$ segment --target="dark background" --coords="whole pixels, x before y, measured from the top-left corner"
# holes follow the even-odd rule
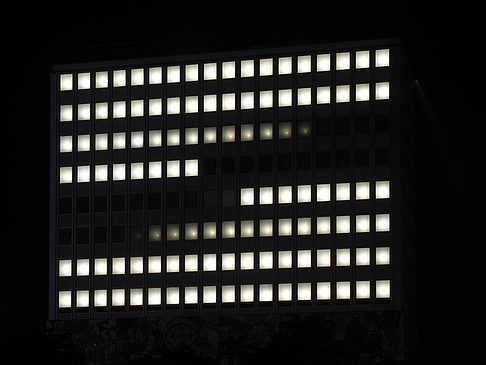
[[[486,333],[483,295],[485,291],[484,220],[484,196],[481,174],[485,169],[484,148],[485,116],[480,107],[484,103],[485,87],[483,80],[485,58],[482,54],[480,11],[472,7],[440,8],[409,5],[361,7],[349,2],[341,6],[322,3],[283,3],[266,6],[242,2],[196,6],[189,4],[171,7],[165,2],[156,7],[144,7],[135,3],[120,3],[108,6],[83,2],[57,10],[38,5],[17,4],[5,10],[2,24],[3,96],[2,120],[3,176],[4,211],[1,262],[1,342],[3,355],[11,353],[40,359],[48,354],[44,341],[48,296],[49,158],[49,74],[53,64],[241,49],[251,46],[274,46],[392,37],[400,37],[415,76],[418,113],[416,130],[417,206],[417,302],[420,348],[419,357],[445,363],[471,363],[480,358],[485,361]]]

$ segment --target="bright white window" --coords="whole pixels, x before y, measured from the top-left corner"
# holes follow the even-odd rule
[[[376,265],[386,265],[390,264],[390,248],[388,247],[376,247],[376,256],[375,261],[376,259]]]
[[[254,107],[254,93],[252,92],[242,92],[240,98],[241,96],[240,104],[241,102],[241,109],[244,110],[249,109],[253,109]]]
[[[339,183],[337,184],[336,185],[336,200],[340,201],[343,200],[349,200],[350,198],[350,184],[348,183]]]
[[[173,160],[175,161],[167,161],[167,177],[170,178],[179,177],[180,175],[180,162],[177,160]]]
[[[316,296],[317,300],[330,300],[331,298],[331,287],[330,282],[318,282],[316,286]]]
[[[255,236],[254,235],[254,224],[253,220],[245,220],[241,222],[240,236],[243,238],[247,238]]]
[[[285,74],[291,74],[292,72],[292,58],[290,57],[282,57],[278,59],[278,72],[280,75]]]
[[[77,267],[76,274],[78,276],[88,276],[90,271],[89,264],[89,259],[78,259],[76,263],[76,269]]]
[[[186,96],[185,101],[185,112],[188,113],[197,113],[198,111],[198,96]]]
[[[337,103],[348,102],[350,101],[350,86],[348,85],[337,85],[336,88],[336,101]]]
[[[153,68],[149,68],[149,84],[161,84],[162,82],[162,68],[160,67],[151,67]]]
[[[150,116],[154,116],[161,115],[162,113],[162,99],[158,98],[160,99],[149,99],[149,114]]]
[[[161,273],[162,265],[161,260],[161,256],[149,256],[148,259],[148,273]]]
[[[72,136],[61,136],[60,139],[60,152],[63,153],[68,152],[72,152]]]
[[[390,219],[389,214],[377,214],[376,217],[376,231],[379,232],[385,232],[390,230]]]
[[[330,234],[331,232],[331,228],[330,217],[317,217],[316,222],[317,230],[317,234]]]
[[[226,143],[227,142],[234,142],[235,140],[235,126],[223,126],[222,129],[222,141]]]
[[[317,199],[316,197],[317,202],[319,202],[330,201],[330,197],[331,193],[330,184],[318,184],[316,188],[316,193]]]
[[[149,288],[148,291],[148,305],[161,305],[161,288]]]
[[[336,285],[336,298],[341,300],[346,299],[350,299],[350,282],[343,281],[341,282],[337,282]]]
[[[235,78],[235,69],[236,71],[235,62],[233,61],[222,62],[222,78],[225,79]]]
[[[389,181],[377,181],[375,187],[375,195],[376,199],[385,199],[389,198],[390,194],[390,190]]]
[[[375,99],[378,100],[385,100],[389,99],[389,82],[380,82],[375,84]]]
[[[288,301],[292,300],[292,284],[290,283],[280,283],[278,287],[278,300],[281,301]]]
[[[223,303],[231,303],[235,302],[235,289],[234,285],[223,285],[221,288],[221,299]]]
[[[180,133],[179,129],[169,129],[171,130],[167,130],[167,145],[170,146],[178,146],[180,143]]]
[[[370,191],[369,186],[370,186],[369,182],[357,182],[356,185],[356,199],[359,200],[364,200],[369,199],[370,195]]]
[[[204,254],[203,257],[203,271],[216,271],[217,261],[216,254]]]
[[[350,68],[350,53],[348,52],[343,52],[341,53],[337,53],[336,56],[336,69],[339,70],[346,70]]]
[[[217,110],[217,96],[215,95],[204,95],[204,99],[203,97],[204,103],[204,112],[213,112]]]
[[[186,160],[185,163],[185,176],[188,177],[198,176],[198,160],[196,159],[192,159],[190,160]]]
[[[269,76],[273,74],[273,59],[269,58],[270,59],[261,59],[260,62],[260,76]]]
[[[259,203],[260,205],[273,204],[273,188],[271,187],[260,187],[259,198]]]
[[[253,285],[249,284],[247,285],[241,285],[240,288],[240,301],[243,302],[253,302],[254,300],[254,289]]]
[[[166,259],[166,272],[169,273],[175,273],[179,272],[179,264],[180,266],[179,260],[179,256],[177,255],[168,255]]]
[[[185,226],[185,239],[188,240],[194,240],[198,238],[198,223],[186,223]]]
[[[381,50],[376,50],[375,55],[375,66],[378,67],[385,67],[389,66],[389,49],[379,49]]]
[[[166,291],[166,304],[170,305],[174,305],[179,304],[179,288],[177,287],[168,287]]]
[[[60,89],[61,91],[65,91],[72,90],[73,88],[73,75],[71,74],[62,74],[64,75],[60,75]]]
[[[125,258],[121,257],[117,257],[119,258],[113,258],[112,261],[112,274],[115,275],[121,275],[125,274]]]
[[[316,62],[317,60],[317,70],[318,72],[325,71],[330,71],[331,67],[330,68],[331,63],[331,59],[330,54],[318,54],[317,57]]]
[[[244,60],[242,61],[241,62],[241,77],[253,77],[254,75],[254,61],[252,60]]]
[[[185,255],[185,272],[197,272],[198,268],[198,255],[194,254],[195,255]]]
[[[187,304],[196,304],[198,300],[198,292],[197,287],[187,287],[185,288],[184,299],[184,303]]]
[[[278,267],[279,269],[288,268],[292,268],[292,251],[279,251],[278,254]]]
[[[90,73],[79,73],[78,76],[78,85],[77,85],[79,90],[85,89],[89,89],[90,87]]]
[[[212,143],[216,143],[217,139],[217,134],[216,127],[205,127],[204,130],[204,143],[207,144]]]
[[[336,265],[339,266],[349,266],[350,264],[350,249],[337,249],[336,252]]]
[[[311,251],[309,250],[298,250],[297,255],[297,267],[300,268],[310,268],[311,266]]]
[[[331,254],[329,249],[320,249],[316,251],[316,263],[317,267],[330,267],[331,263]]]
[[[369,101],[369,84],[357,84],[356,87],[356,101]]]
[[[167,69],[167,83],[176,83],[180,82],[180,66],[168,66]]]
[[[80,290],[76,291],[76,306],[79,308],[84,308],[89,306],[89,291],[87,290]]]
[[[260,224],[259,231],[260,237],[269,237],[273,235],[273,223],[272,219],[262,219],[264,220],[260,220]]]
[[[356,298],[359,299],[365,299],[370,298],[370,282],[368,281],[356,281]]]
[[[235,222],[233,221],[225,221],[223,222],[222,223],[222,238],[234,238],[235,236]]]
[[[99,290],[94,290],[94,306],[97,307],[106,307],[107,305],[107,290],[101,289],[97,289]]]
[[[298,105],[310,105],[311,103],[311,88],[299,88],[297,91]]]
[[[126,71],[124,70],[117,70],[113,71],[113,86],[116,87],[122,87],[126,86]]]
[[[350,217],[348,216],[337,216],[336,219],[336,233],[350,233]]]
[[[58,295],[59,307],[60,308],[70,308],[71,306],[71,291],[60,291]]]
[[[272,269],[273,267],[273,253],[272,251],[269,251],[265,252],[260,252],[259,257],[259,269]]]
[[[90,166],[78,166],[77,171],[77,181],[78,183],[89,182],[90,180]]]
[[[192,64],[190,65],[186,65],[185,68],[185,81],[188,82],[193,81],[197,81],[198,79],[198,65],[196,64]]]
[[[298,283],[297,290],[297,299],[300,300],[311,300],[311,283]]]
[[[216,237],[216,223],[214,222],[205,222],[203,226],[203,238],[206,239],[215,239]]]
[[[59,276],[62,277],[70,277],[72,274],[72,264],[71,260],[67,259],[65,260],[60,260],[59,263]]]
[[[108,134],[104,133],[106,134],[96,134],[95,137],[95,150],[107,150],[108,148]]]
[[[389,298],[390,296],[390,281],[388,280],[377,280],[376,283],[376,298]]]
[[[297,190],[298,196],[298,201],[299,203],[306,202],[310,202],[311,200],[311,185],[299,185]]]
[[[264,123],[260,124],[260,139],[263,140],[271,140],[273,136],[273,127],[272,123]]]
[[[370,249],[368,248],[356,248],[356,265],[362,266],[365,265],[369,265],[370,263]]]
[[[179,114],[180,112],[180,98],[178,97],[170,97],[172,98],[167,98],[167,114],[173,115],[175,114]]]
[[[370,220],[369,215],[357,215],[356,218],[356,232],[359,233],[369,232],[370,230]]]
[[[292,203],[292,186],[279,186],[278,191],[278,203],[281,204]]]
[[[254,203],[254,189],[252,188],[242,188],[241,191],[240,195],[241,205],[253,205]]]
[[[241,127],[240,140],[243,141],[252,141],[254,137],[253,124],[242,124]]]
[[[72,105],[61,105],[60,108],[60,120],[61,122],[66,121],[72,121]]]
[[[140,162],[136,163],[131,163],[130,168],[130,178],[133,180],[143,179],[143,173],[144,175],[143,166],[143,162]]]
[[[273,288],[272,284],[260,284],[259,289],[259,299],[261,302],[265,302],[272,301],[273,297]]]
[[[316,91],[317,103],[318,104],[329,104],[331,100],[331,91],[329,86],[324,86],[322,87],[317,87]]]
[[[125,132],[116,132],[118,133],[113,133],[113,149],[123,149],[126,147],[125,140]]]
[[[359,69],[365,68],[369,68],[369,51],[357,51],[355,56],[356,68]]]
[[[235,94],[233,93],[222,94],[222,110],[224,111],[235,110]]]
[[[95,106],[95,118],[98,119],[107,119],[108,117],[108,103],[104,102],[100,102],[102,103],[96,103]]]
[[[116,101],[118,102],[113,102],[113,118],[125,118],[126,116],[126,102],[124,101]]]
[[[142,274],[143,272],[143,257],[131,257],[130,260],[130,274]]]
[[[60,167],[60,183],[72,183],[72,167]]]
[[[90,104],[78,104],[78,120],[89,120],[90,118]]]
[[[279,138],[282,139],[287,139],[291,138],[292,134],[292,127],[291,122],[282,122],[280,123],[279,124]]]
[[[297,59],[297,60],[298,66],[297,64],[298,69],[298,73],[306,73],[311,72],[311,56],[309,55],[305,55],[307,56],[299,56]]]
[[[161,130],[150,130],[149,133],[149,147],[158,147],[162,146],[162,134]]]
[[[212,303],[216,303],[216,286],[204,286],[203,289],[203,303],[208,304]]]
[[[221,265],[221,269],[226,271],[227,270],[235,270],[235,254],[233,253],[225,253],[221,255],[221,261],[222,259]]]
[[[254,253],[252,252],[242,252],[240,256],[240,269],[243,270],[253,270],[254,268]]]
[[[167,240],[178,240],[179,238],[179,225],[177,224],[168,224],[167,227]]]
[[[94,274],[97,275],[107,275],[108,271],[107,270],[107,259],[105,258],[98,258],[94,260]]]
[[[112,306],[124,306],[125,304],[125,290],[123,289],[113,289],[112,292]]]
[[[135,131],[131,132],[131,148],[142,148],[143,146],[143,142],[144,132],[142,131]]]
[[[259,104],[260,108],[269,108],[273,106],[273,91],[271,90],[267,90],[265,91],[260,91],[260,95]]]
[[[298,218],[297,225],[297,234],[300,235],[310,235],[311,233],[311,218]]]
[[[292,90],[290,89],[282,89],[284,90],[279,90],[278,95],[278,103],[279,107],[284,107],[293,105],[292,104]]]
[[[143,85],[144,83],[144,69],[140,68],[141,69],[132,69],[131,72],[131,84],[132,86],[136,86]]]
[[[215,63],[206,63],[208,64],[204,64],[204,80],[215,80],[217,77],[217,64]]]
[[[279,230],[278,232],[279,236],[290,236],[292,233],[292,219],[290,218],[282,218],[278,220],[279,226]]]
[[[133,306],[138,306],[143,304],[143,290],[139,288],[134,288],[130,289],[130,305]]]

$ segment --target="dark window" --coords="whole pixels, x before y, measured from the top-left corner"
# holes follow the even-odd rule
[[[59,245],[68,245],[72,243],[71,233],[72,235],[72,233],[70,228],[60,228],[58,234],[58,239]]]
[[[150,225],[148,235],[149,233],[149,241],[160,241],[161,239],[161,226],[159,225]]]
[[[297,169],[302,170],[310,169],[311,165],[311,156],[310,152],[300,152],[302,153],[297,153]]]
[[[88,244],[89,242],[89,228],[87,227],[78,227],[76,233],[76,243],[79,244]]]
[[[216,174],[216,158],[204,158],[203,161],[203,175],[211,175]]]
[[[107,228],[105,227],[95,227],[94,230],[94,243],[98,243],[96,244],[102,243],[106,243],[107,232]]]
[[[318,119],[316,122],[316,130],[317,136],[330,136],[330,119],[328,118],[321,118],[323,119]]]
[[[131,225],[130,228],[130,241],[133,242],[137,242],[142,241],[143,237],[143,233],[142,226],[140,225]]]
[[[336,167],[349,167],[349,150],[337,150],[336,153]]]
[[[179,192],[166,192],[166,208],[168,209],[172,209],[179,208]]]
[[[95,212],[106,212],[107,208],[107,197],[104,195],[97,195],[99,196],[95,196],[94,204],[94,208]]]
[[[148,196],[148,200],[147,205],[148,203],[148,209],[161,209],[161,193],[149,193]]]
[[[370,152],[368,148],[362,148],[360,149],[356,149],[355,154],[355,163],[357,167],[366,167],[370,165]]]
[[[115,211],[124,211],[125,209],[125,196],[123,195],[113,195],[112,198],[112,210]]]
[[[185,191],[184,194],[184,207],[187,208],[197,208],[198,206],[198,196],[197,191]]]
[[[217,194],[215,190],[205,190],[203,194],[204,204],[204,208],[215,208],[217,205],[217,200],[218,202],[217,195]]]
[[[370,128],[370,119],[368,115],[364,116],[357,116],[355,120],[355,133],[358,134],[369,134]]]
[[[375,131],[381,133],[388,132],[389,130],[390,119],[389,114],[379,114],[375,115]]]
[[[134,210],[142,210],[143,208],[143,194],[139,193],[132,193],[131,195],[130,193],[129,209],[133,211]]]
[[[290,153],[283,153],[278,155],[278,167],[279,171],[284,171],[291,170],[292,166],[292,162],[291,155]]]
[[[259,171],[262,172],[272,172],[273,168],[273,156],[271,155],[260,155],[259,158]]]
[[[317,151],[316,154],[316,167],[319,168],[330,168],[330,151],[328,150],[324,150],[326,151]]]
[[[254,157],[252,156],[240,156],[240,172],[245,173],[249,173],[253,172],[254,168]]]
[[[234,190],[223,190],[222,193],[222,202],[223,206],[234,206],[235,204],[235,194]]]
[[[89,197],[78,197],[76,203],[76,209],[77,213],[89,213]]]
[[[335,131],[336,135],[345,135],[349,134],[349,117],[345,116],[343,117],[336,117],[335,126]]]
[[[311,123],[308,121],[302,121],[304,122],[299,122],[298,127],[298,137],[303,138],[307,138],[311,136]]]
[[[235,161],[234,157],[223,157],[221,163],[222,174],[223,173],[234,173],[235,171]]]
[[[375,149],[375,165],[388,165],[390,156],[389,149],[386,147],[380,147]]]
[[[112,229],[111,234],[112,242],[118,243],[126,241],[125,240],[125,227],[123,226],[113,226]]]
[[[59,201],[59,213],[62,214],[70,214],[72,210],[72,201],[71,197],[66,197],[64,198],[60,198]]]

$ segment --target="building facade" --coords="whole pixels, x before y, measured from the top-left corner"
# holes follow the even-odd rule
[[[55,66],[51,76],[51,161],[50,296],[49,317],[52,321],[236,316],[352,313],[413,312],[413,107],[412,86],[399,40],[383,40],[255,49],[216,53]]]

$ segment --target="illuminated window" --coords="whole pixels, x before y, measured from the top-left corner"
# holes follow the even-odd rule
[[[143,179],[143,163],[141,162],[137,163],[131,163],[130,168],[130,177],[132,180]]]
[[[197,81],[198,79],[198,65],[196,64],[192,64],[190,65],[186,65],[185,68],[185,81],[188,82],[193,81]]]
[[[273,235],[273,221],[270,219],[262,219],[261,221],[260,219],[259,233],[260,237],[269,237]]]
[[[307,268],[311,267],[311,251],[309,250],[299,250],[297,253],[297,267],[300,268]]]
[[[185,288],[184,297],[184,303],[187,304],[196,304],[198,300],[198,292],[197,287],[187,287]]]
[[[234,142],[235,140],[235,126],[223,126],[222,129],[222,141],[226,143],[227,142]]]
[[[254,268],[254,256],[253,252],[242,252],[240,256],[240,269],[243,270],[253,270]]]
[[[180,66],[168,66],[167,69],[167,83],[176,83],[180,82]]]
[[[292,58],[290,57],[282,57],[278,59],[278,72],[280,75],[285,74],[291,74],[292,72]]]
[[[369,84],[357,84],[356,87],[356,101],[368,101],[369,99]]]
[[[108,117],[108,103],[105,102],[95,103],[95,118],[98,119],[107,119]]]
[[[194,240],[198,238],[198,224],[196,223],[185,223],[185,239],[188,240]]]
[[[70,167],[61,167],[60,170],[60,183],[72,183],[72,168]]]
[[[331,193],[330,184],[318,184],[316,190],[317,199],[316,197],[317,202],[319,202],[330,201],[330,197]]]
[[[204,64],[204,80],[215,80],[217,77],[217,64],[215,63],[207,63],[209,64]]]
[[[330,71],[331,67],[330,68],[331,63],[331,59],[330,54],[320,54],[318,55],[317,56],[317,70],[318,72],[325,71]]]
[[[143,290],[138,288],[134,288],[130,289],[130,305],[133,306],[138,306],[143,304]]]
[[[118,102],[113,102],[113,118],[125,118],[126,116],[126,102],[124,101],[116,101]]]
[[[186,96],[185,101],[185,112],[188,113],[197,113],[198,111],[198,96]]]
[[[377,214],[376,217],[376,231],[379,232],[385,232],[390,230],[390,219],[389,214]]]
[[[376,265],[386,265],[390,264],[390,248],[388,247],[376,247],[376,255],[375,262],[376,260]]]
[[[242,93],[241,94],[241,108],[242,110],[249,109],[253,109],[254,107],[254,93],[252,92],[244,92]]]
[[[267,252],[260,252],[259,257],[259,268],[262,269],[272,269],[273,267],[273,252],[269,251]]]
[[[317,267],[330,267],[331,263],[331,256],[330,249],[320,249],[316,251],[316,263]]]
[[[177,255],[168,255],[166,259],[166,272],[169,273],[174,273],[179,272],[179,256]]]
[[[89,291],[87,290],[78,290],[76,293],[76,307],[81,308],[90,306],[89,305]]]
[[[328,104],[330,103],[331,95],[330,87],[328,86],[325,86],[321,87],[317,87],[316,92],[317,90],[317,104]]]
[[[235,222],[233,221],[225,221],[223,222],[222,223],[222,238],[234,238],[235,236]]]
[[[73,88],[73,75],[71,74],[63,74],[65,75],[60,75],[60,90],[63,91],[72,90]]]
[[[224,79],[235,78],[235,69],[236,71],[235,62],[233,61],[222,62],[222,78]]]
[[[161,84],[162,82],[162,68],[160,67],[153,67],[149,69],[149,84]]]
[[[90,118],[90,104],[78,104],[78,114],[77,119],[81,121],[82,120],[89,120]]]
[[[389,181],[377,181],[375,187],[375,195],[376,199],[385,199],[389,198],[390,194],[390,192]]]
[[[115,275],[121,275],[125,274],[125,258],[121,257],[117,257],[119,258],[113,258],[112,261],[112,274]]]
[[[231,303],[235,302],[235,289],[234,285],[223,285],[221,288],[221,299],[223,303]]]
[[[148,259],[148,273],[161,273],[162,268],[161,257],[162,256],[149,256]]]
[[[316,222],[317,230],[317,234],[330,234],[331,232],[331,228],[330,217],[317,217]]]
[[[389,66],[389,49],[379,49],[381,50],[376,50],[375,55],[375,66],[378,67],[385,67]]]
[[[143,137],[144,132],[142,131],[135,131],[131,132],[131,148],[142,148],[143,146]]]
[[[292,187],[290,186],[279,186],[278,191],[278,203],[281,204],[292,203]]]
[[[369,68],[369,51],[357,51],[355,56],[356,66],[357,69],[365,68]]]
[[[180,112],[180,98],[178,97],[169,97],[171,98],[167,98],[167,114],[173,115],[174,114],[179,114]]]
[[[162,134],[161,130],[150,130],[149,133],[149,147],[158,147],[162,146]]]
[[[291,301],[292,299],[292,284],[290,283],[280,283],[278,287],[278,300],[281,301]]]
[[[298,105],[310,105],[311,103],[311,88],[299,88],[297,91]]]
[[[260,124],[260,139],[263,140],[271,140],[273,135],[273,127],[272,123],[264,123]]]
[[[78,166],[77,171],[77,181],[78,183],[89,182],[90,180],[90,166]]]
[[[59,276],[62,277],[68,277],[72,275],[72,267],[71,260],[67,259],[65,260],[60,260],[59,263]]]
[[[144,83],[144,70],[142,69],[132,69],[131,72],[131,85],[134,86],[143,85]]]
[[[91,88],[90,87],[90,73],[79,73],[78,76],[78,90],[87,89]]]
[[[233,93],[227,93],[222,95],[222,110],[224,111],[235,110],[235,94]]]
[[[339,266],[349,266],[350,264],[350,249],[337,249],[336,252],[336,265]]]
[[[292,251],[279,251],[278,256],[278,267],[279,269],[288,268],[292,268]]]
[[[174,305],[179,304],[179,288],[177,287],[168,287],[166,291],[166,304],[170,305]]]
[[[235,254],[233,253],[226,253],[221,255],[221,269],[225,271],[231,270],[235,270]]]
[[[241,190],[241,194],[240,198],[241,202],[241,205],[253,205],[254,203],[254,189],[252,188],[242,188]]]
[[[306,202],[310,202],[311,200],[311,186],[309,185],[299,185],[297,191],[298,195],[298,199],[297,197],[299,203]]]
[[[161,288],[149,288],[148,291],[148,305],[161,305]]]
[[[198,176],[198,160],[196,159],[192,159],[194,160],[186,160],[185,163],[185,176],[188,177],[194,176]]]
[[[97,307],[106,307],[107,305],[107,290],[101,289],[97,289],[99,290],[94,290],[94,306]]]
[[[108,134],[96,134],[95,137],[95,150],[107,150],[108,148]]]
[[[370,263],[370,249],[368,248],[356,248],[356,265],[362,266],[365,265],[369,265]]]
[[[298,283],[297,288],[297,299],[300,300],[311,300],[311,283]]]
[[[298,68],[297,72],[300,73],[306,73],[311,72],[311,56],[309,55],[305,56],[299,56],[297,59],[297,68]]]
[[[206,271],[216,271],[217,261],[216,254],[204,254],[203,257],[203,270]]]
[[[198,255],[194,254],[195,255],[185,255],[185,272],[197,272],[198,268]]]
[[[260,99],[259,104],[260,108],[269,108],[273,106],[273,92],[272,90],[268,90],[266,91],[260,91]]]
[[[94,260],[94,274],[97,275],[107,275],[108,272],[107,267],[107,259],[105,258],[98,258]]]
[[[241,127],[241,131],[240,140],[243,141],[252,141],[254,136],[253,129],[253,124],[242,124]]]
[[[278,220],[278,232],[279,236],[290,236],[292,233],[292,219],[290,218],[282,218]]]
[[[72,136],[61,136],[60,139],[60,152],[63,153],[68,152],[72,152]]]
[[[60,291],[58,294],[59,309],[60,308],[70,308],[71,306],[71,291]]]
[[[370,282],[368,281],[356,281],[356,298],[359,299],[366,299],[370,298]]]
[[[245,221],[241,221],[241,227],[240,234],[242,238],[246,238],[253,237],[254,235],[254,224],[253,220],[243,220]]]
[[[385,100],[389,99],[389,82],[380,82],[375,84],[375,99],[378,100]]]
[[[269,76],[273,74],[273,59],[269,58],[271,59],[261,59],[260,62],[260,76]]]
[[[254,75],[254,61],[252,60],[244,60],[242,61],[241,62],[241,77],[253,77]]]
[[[336,233],[350,233],[350,217],[348,216],[337,216],[336,219]]]
[[[339,183],[337,184],[336,185],[336,200],[340,201],[341,200],[349,200],[350,198],[350,184],[348,183]]]
[[[348,102],[350,101],[350,86],[348,85],[337,85],[336,88],[336,101],[337,103]]]
[[[179,177],[180,175],[180,162],[177,160],[173,161],[167,161],[167,177],[170,178]]]
[[[253,302],[254,300],[254,289],[253,285],[249,284],[247,285],[241,285],[240,288],[240,301],[243,302]]]
[[[350,53],[348,52],[343,52],[341,53],[337,53],[336,56],[336,69],[339,70],[346,70],[350,68]]]
[[[61,122],[66,121],[72,121],[72,105],[61,105],[60,108],[60,120]]]
[[[377,280],[376,283],[376,298],[390,298],[390,281],[388,280]]]
[[[357,215],[356,218],[356,232],[358,233],[369,232],[370,228],[370,222],[369,215]]]
[[[311,218],[298,218],[297,223],[297,234],[300,235],[310,235],[311,233]]]
[[[260,187],[259,200],[259,204],[264,205],[269,204],[273,204],[273,188],[271,187]]]
[[[205,222],[203,226],[203,238],[206,239],[215,239],[216,237],[216,223],[214,222]]]
[[[113,289],[112,292],[112,306],[124,306],[125,304],[125,290],[123,289]]]
[[[342,282],[336,282],[336,297],[338,300],[349,299],[350,299],[350,282],[340,281]]]
[[[168,224],[167,227],[167,240],[178,240],[179,238],[179,225],[177,224]]]
[[[161,115],[162,113],[162,99],[150,99],[149,102],[149,114],[150,116],[154,116]]]
[[[205,127],[204,130],[204,143],[208,144],[211,143],[216,143],[217,137],[216,127]]]
[[[130,274],[142,274],[143,272],[143,257],[131,257],[130,260]]]
[[[259,289],[259,299],[261,302],[265,302],[272,301],[273,299],[273,288],[272,284],[260,284]]]
[[[330,300],[331,298],[331,286],[329,282],[318,282],[316,286],[316,296],[317,300]]]
[[[162,172],[161,161],[155,161],[153,162],[149,162],[149,178],[161,178],[162,176]]]
[[[356,199],[358,200],[362,200],[369,199],[370,195],[369,197],[370,190],[369,192],[369,182],[357,182],[356,185]]]
[[[203,102],[204,100],[204,112],[213,112],[217,110],[217,96],[215,95],[204,95]]]
[[[113,149],[123,149],[126,147],[125,142],[125,132],[116,132],[118,133],[113,133]]]
[[[207,304],[212,303],[216,303],[216,286],[204,286],[203,289],[203,303]]]
[[[125,70],[117,70],[113,71],[113,86],[116,87],[122,87],[126,86],[126,74]]]

